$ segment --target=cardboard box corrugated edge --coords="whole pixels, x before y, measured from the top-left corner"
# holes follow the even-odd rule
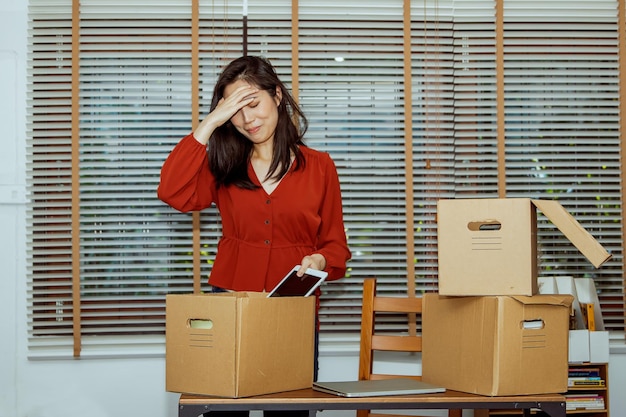
[[[557,200],[532,200],[533,204],[541,211],[596,268],[598,268],[612,257],[600,243],[569,213],[566,210]]]

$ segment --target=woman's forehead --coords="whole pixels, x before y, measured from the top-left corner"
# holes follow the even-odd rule
[[[247,80],[238,79],[233,82],[225,86],[223,94],[224,97],[228,97],[233,92],[239,88],[243,86],[258,87],[254,83],[250,82]]]

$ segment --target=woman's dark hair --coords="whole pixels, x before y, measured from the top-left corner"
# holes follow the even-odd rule
[[[215,109],[227,86],[238,80],[243,80],[262,90],[266,90],[273,98],[278,87],[282,92],[282,98],[278,108],[278,119],[274,139],[273,157],[266,177],[280,179],[288,172],[291,162],[291,154],[295,155],[294,169],[304,168],[304,159],[298,146],[304,146],[303,137],[308,127],[307,120],[297,103],[280,80],[270,62],[265,58],[253,56],[244,56],[233,61],[225,67],[215,84],[210,111]],[[244,136],[228,121],[214,131],[209,141],[208,151],[209,155],[209,167],[215,178],[218,186],[234,185],[247,189],[257,188],[248,175],[248,163],[251,156],[252,143]]]

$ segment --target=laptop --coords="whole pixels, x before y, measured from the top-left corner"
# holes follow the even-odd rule
[[[322,382],[317,381],[313,383],[313,390],[345,397],[359,397],[380,396],[397,395],[420,394],[441,393],[446,391],[445,387],[438,386],[414,379],[406,378],[392,378],[394,379],[350,381]]]

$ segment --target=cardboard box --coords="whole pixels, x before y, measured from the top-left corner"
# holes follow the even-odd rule
[[[536,208],[542,211],[559,229],[590,261],[597,268],[611,257],[608,253],[557,201],[537,200],[522,198],[500,199],[468,199],[438,200],[438,221],[439,293],[443,295],[533,295],[537,293],[537,265]]]
[[[236,292],[232,293],[195,295],[166,295],[166,391],[199,394],[236,398],[312,387],[313,377],[315,322],[315,297],[269,297],[261,293]]]
[[[424,295],[424,307],[422,317],[423,344],[422,361],[422,379],[427,382],[442,385],[448,389],[490,396],[507,395],[524,395],[546,393],[558,393],[567,391],[568,365],[568,328],[570,307],[573,297],[569,295],[548,295],[522,296],[448,297],[431,293]]]

